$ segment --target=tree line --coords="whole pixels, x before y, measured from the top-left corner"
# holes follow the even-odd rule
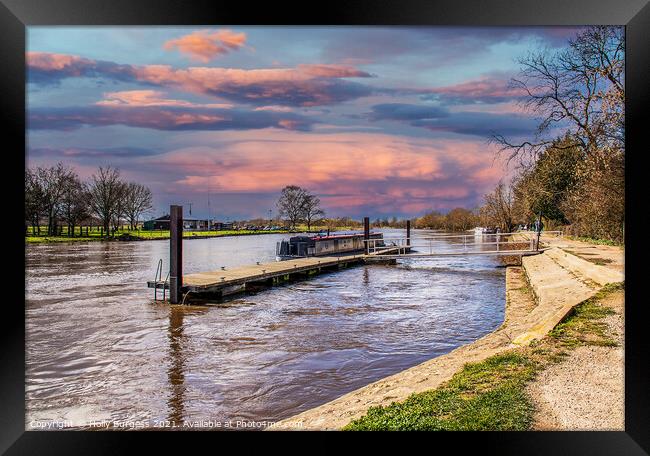
[[[476,212],[463,208],[459,207],[451,210],[446,214],[436,211],[432,211],[414,220],[414,224],[415,228],[421,228],[450,231],[466,231],[480,224],[480,219]]]
[[[135,229],[141,216],[152,209],[152,194],[149,188],[141,184],[122,180],[119,169],[110,167],[100,167],[88,182],[83,182],[74,169],[59,163],[55,166],[45,167],[27,168],[25,172],[25,231],[31,225],[32,233],[40,235],[42,221],[45,220],[47,235],[59,235],[63,226],[67,226],[68,235],[75,232],[76,227],[92,225],[94,217],[102,228],[105,237],[116,231],[123,221],[126,221],[131,229]]]
[[[545,50],[520,58],[520,74],[511,80],[511,86],[525,93],[522,107],[541,119],[535,135],[522,141],[514,141],[496,133],[491,140],[499,146],[499,152],[508,154],[508,163],[515,162],[518,171],[510,183],[500,182],[486,198],[480,214],[492,224],[509,230],[518,223],[529,223],[540,217],[549,225],[565,228],[569,234],[619,242],[624,241],[625,203],[624,187],[625,179],[624,107],[625,101],[624,70],[625,35],[622,27],[594,26],[585,29],[570,40],[566,49],[555,51]]]

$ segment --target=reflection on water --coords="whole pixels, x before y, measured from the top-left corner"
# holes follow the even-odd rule
[[[183,311],[175,306],[171,306],[169,313],[169,352],[170,364],[168,370],[169,384],[171,388],[171,394],[168,403],[169,413],[168,420],[173,423],[182,423],[184,415],[184,390],[185,386],[183,344]]]
[[[494,330],[504,319],[504,272],[495,259],[484,257],[454,257],[402,259],[397,266],[367,265],[318,276],[308,281],[291,283],[209,306],[174,306],[152,301],[153,291],[145,288],[145,282],[153,278],[159,257],[168,265],[168,241],[29,246],[27,253],[27,380],[26,387],[28,420],[62,419],[81,426],[93,420],[140,420],[181,422],[185,420],[279,420],[333,399],[352,390],[446,352]],[[273,260],[275,243],[281,235],[267,235],[186,241],[184,270],[189,273]]]

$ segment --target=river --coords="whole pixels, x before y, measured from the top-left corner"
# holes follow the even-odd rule
[[[466,344],[496,329],[503,322],[505,302],[505,271],[495,258],[484,256],[399,259],[397,265],[370,265],[354,267],[231,299],[219,304],[204,306],[175,306],[153,301],[153,290],[146,288],[146,281],[152,280],[160,257],[168,268],[169,241],[142,242],[99,242],[29,245],[26,251],[26,429],[34,428],[35,423],[64,422],[66,427],[83,427],[102,420],[118,427],[154,427],[189,421],[247,421],[261,423],[282,419],[329,401],[355,389]],[[184,272],[190,273],[274,260],[276,242],[286,235],[262,235],[191,240],[184,242]],[[423,234],[415,229],[414,239]]]

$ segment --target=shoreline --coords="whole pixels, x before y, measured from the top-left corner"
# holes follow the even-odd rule
[[[124,233],[132,238],[120,239],[120,236],[107,237],[93,236],[55,236],[39,235],[25,236],[25,244],[51,244],[89,242],[133,242],[148,241],[169,240],[171,236],[167,235],[154,237],[141,237],[136,234],[132,235],[129,231]],[[235,233],[207,235],[185,235],[185,233],[200,233],[197,231],[184,231],[183,240],[216,238],[223,237],[231,237],[255,235],[280,234],[317,234],[327,230],[326,226],[321,229],[316,231],[298,230],[292,231],[286,230],[264,231],[253,231],[241,230],[241,233]],[[343,231],[359,231],[363,229],[362,227],[347,227],[343,226],[331,230],[332,233]],[[401,228],[381,227],[379,229],[394,229],[401,230]],[[417,229],[423,231],[441,231],[439,230]],[[151,231],[151,233],[155,233],[159,231]],[[459,234],[466,231],[458,231]]]
[[[408,369],[372,383],[319,406],[279,421],[266,429],[271,430],[340,430],[351,422],[364,416],[371,407],[384,406],[403,401],[412,395],[434,390],[447,382],[468,363],[475,363],[514,348],[525,347],[544,338],[561,322],[568,317],[576,306],[593,297],[609,283],[618,283],[624,280],[622,272],[614,265],[599,265],[567,252],[561,248],[556,240],[546,240],[550,245],[550,249],[538,255],[524,258],[521,266],[508,266],[506,270],[506,305],[504,321],[500,327],[480,339]]]
[[[120,239],[119,236],[107,238],[98,237],[88,237],[80,236],[76,237],[58,236],[26,236],[25,245],[74,243],[85,242],[131,242],[154,241],[159,241],[164,240],[169,241],[170,237],[169,235],[157,237],[141,237],[133,236],[127,239]],[[293,234],[299,232],[283,231],[261,231],[257,232],[251,232],[207,235],[187,236],[183,235],[183,240],[204,239],[213,238],[232,237],[258,235],[281,234]],[[40,240],[29,240],[35,238]]]

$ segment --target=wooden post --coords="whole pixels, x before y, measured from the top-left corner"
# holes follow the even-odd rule
[[[182,206],[172,205],[170,207],[170,295],[170,304],[178,304],[181,298],[182,276],[182,249],[183,219]]]
[[[407,220],[406,223],[406,245],[409,246],[410,246],[411,242],[411,224],[410,220]]]
[[[364,236],[365,250],[366,254],[369,254],[369,234],[370,232],[369,217],[364,217],[363,222],[364,220]]]

